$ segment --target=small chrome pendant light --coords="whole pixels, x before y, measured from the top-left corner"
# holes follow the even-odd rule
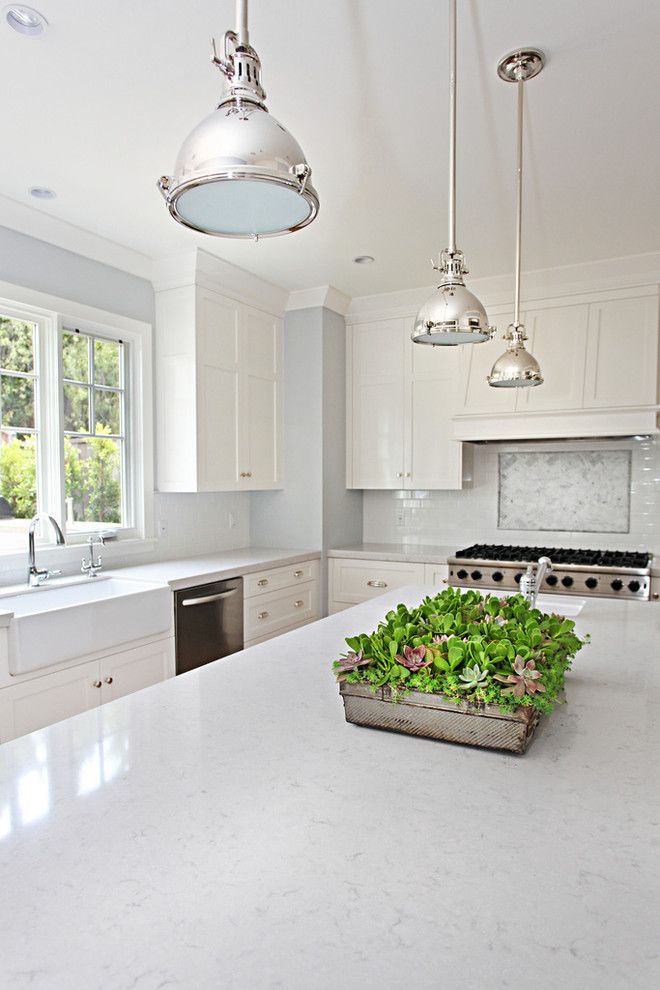
[[[414,343],[434,345],[454,345],[487,341],[495,331],[494,327],[489,326],[486,312],[482,304],[465,286],[464,277],[468,272],[463,254],[456,245],[456,0],[449,0],[450,41],[449,58],[450,67],[449,78],[449,241],[447,249],[441,253],[439,266],[432,262],[434,270],[441,272],[442,276],[436,292],[428,299],[417,314],[411,336]]]
[[[516,168],[517,182],[516,241],[514,311],[513,322],[503,336],[507,343],[506,351],[495,363],[487,379],[489,386],[501,388],[516,388],[542,385],[544,380],[538,362],[525,348],[525,342],[528,338],[520,319],[521,249],[522,233],[522,191],[524,83],[542,71],[545,59],[542,52],[534,49],[527,49],[513,52],[504,57],[498,65],[498,74],[504,81],[517,83],[517,164]]]
[[[260,80],[261,63],[256,52],[250,45],[247,18],[247,0],[236,0],[236,30],[225,33],[223,58],[218,58],[214,40],[212,61],[227,81],[219,105],[186,138],[177,158],[173,176],[162,176],[157,182],[170,213],[179,223],[203,233],[219,236],[256,239],[295,231],[311,223],[318,213],[319,199],[311,183],[311,170],[299,145],[283,126],[269,114],[265,104],[266,95]]]

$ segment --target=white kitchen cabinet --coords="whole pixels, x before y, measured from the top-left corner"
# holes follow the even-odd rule
[[[584,384],[589,309],[588,305],[571,305],[530,311],[525,314],[525,324],[529,339],[527,346],[540,365],[544,379],[543,386],[509,390],[517,393],[517,409],[521,412],[545,411],[581,408]],[[498,391],[489,387],[489,391]]]
[[[315,620],[319,617],[319,560],[313,559],[297,564],[287,565],[244,576],[244,638],[246,647],[269,639]]]
[[[585,377],[584,406],[588,408],[615,408],[656,404],[658,397],[658,304],[656,296],[615,300],[591,305],[589,315],[587,372]]]
[[[455,489],[463,486],[462,444],[453,438],[452,418],[455,411],[462,356],[457,348],[438,348],[416,345],[409,339],[413,321],[406,319],[392,319],[352,325],[348,329],[347,487],[363,489]]]
[[[219,491],[272,489],[280,486],[281,440],[281,321],[276,317],[226,297],[213,290],[193,285],[185,285],[156,292],[156,378],[158,486],[161,491]]]
[[[425,579],[425,568],[423,564],[405,562],[374,560],[359,558],[329,558],[329,610],[331,614],[382,594],[389,590],[408,584],[422,584]]]
[[[502,338],[502,333],[511,322],[511,315],[497,318],[498,331],[495,337],[488,341],[463,345],[461,349],[465,350],[464,381],[461,390],[461,400],[455,411],[494,415],[514,412],[516,405],[516,389],[504,388],[494,388],[488,385],[487,378],[495,362],[505,350],[506,343]]]
[[[424,580],[426,584],[432,585],[440,590],[444,590],[448,585],[449,568],[447,564],[425,564],[425,575]]]
[[[148,643],[99,659],[87,660],[83,657],[73,665],[38,676],[26,677],[7,687],[0,689],[0,742],[5,742],[70,717],[174,676],[175,671],[174,640],[170,637],[152,643]]]

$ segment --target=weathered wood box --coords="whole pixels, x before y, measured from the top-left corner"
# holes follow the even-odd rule
[[[520,706],[510,713],[503,712],[496,706],[479,707],[469,702],[455,704],[442,695],[410,692],[393,703],[389,688],[378,688],[375,692],[368,686],[341,682],[339,686],[344,705],[346,721],[354,724],[469,745],[524,753],[532,738],[540,719],[540,711],[530,706]]]

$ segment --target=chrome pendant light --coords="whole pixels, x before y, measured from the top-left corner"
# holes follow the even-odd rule
[[[450,23],[449,78],[449,241],[447,249],[441,253],[439,266],[432,262],[434,270],[441,272],[441,279],[436,291],[425,303],[417,314],[411,336],[414,343],[434,345],[453,345],[482,342],[490,339],[496,328],[489,326],[487,314],[482,304],[465,286],[464,277],[468,272],[463,253],[456,247],[456,0],[449,0]]]
[[[236,31],[225,32],[223,58],[218,57],[214,41],[212,61],[225,77],[225,89],[218,106],[186,138],[179,153],[172,176],[162,176],[157,182],[170,213],[180,223],[202,233],[227,237],[256,239],[295,231],[311,223],[318,213],[319,199],[311,183],[311,170],[299,145],[283,126],[269,114],[265,104],[266,95],[260,80],[261,64],[256,51],[250,46],[247,19],[247,0],[236,0]]]
[[[521,248],[522,236],[522,188],[524,83],[539,73],[544,65],[544,56],[540,51],[533,49],[514,51],[503,58],[498,65],[498,74],[504,81],[517,83],[517,198],[514,315],[512,323],[503,336],[507,343],[506,351],[495,363],[487,379],[489,386],[501,388],[516,388],[543,385],[543,378],[538,361],[524,348],[527,337],[524,326],[520,322]]]

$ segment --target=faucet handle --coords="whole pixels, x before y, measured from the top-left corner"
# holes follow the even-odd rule
[[[46,570],[46,578],[58,577],[62,575],[62,569],[55,569],[51,570]]]

